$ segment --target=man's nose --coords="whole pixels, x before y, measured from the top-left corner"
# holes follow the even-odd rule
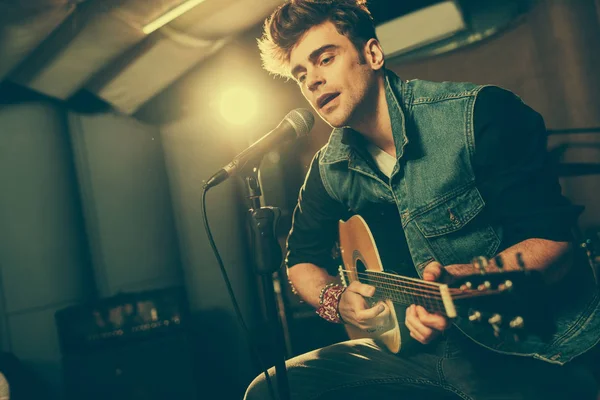
[[[308,89],[312,92],[316,91],[319,87],[321,85],[325,82],[321,75],[317,74],[310,74],[312,75],[308,77],[308,86],[307,84]]]

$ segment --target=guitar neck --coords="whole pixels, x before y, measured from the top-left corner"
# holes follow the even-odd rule
[[[425,281],[382,272],[366,271],[357,272],[358,276],[361,283],[370,285],[376,288],[373,298],[377,300],[389,300],[398,305],[407,306],[413,304],[420,305],[430,312],[439,312],[443,315],[447,316],[446,308],[444,303],[442,287],[446,286],[438,283]],[[346,282],[351,281],[347,279],[348,271],[344,271],[340,270],[342,277]]]

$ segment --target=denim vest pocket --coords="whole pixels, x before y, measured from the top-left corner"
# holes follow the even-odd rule
[[[501,240],[498,234],[483,215],[485,204],[479,192],[476,187],[471,186],[455,194],[444,196],[416,216],[414,221],[419,230],[426,240],[435,258],[444,265],[463,263],[469,263],[476,256],[492,257],[499,248]]]

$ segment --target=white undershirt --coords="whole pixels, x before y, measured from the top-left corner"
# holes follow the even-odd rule
[[[394,168],[396,164],[396,158],[373,144],[368,144],[367,149],[372,156],[379,169],[387,176],[390,177]]]

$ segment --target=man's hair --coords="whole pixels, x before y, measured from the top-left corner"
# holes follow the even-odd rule
[[[358,51],[362,62],[365,62],[362,50],[367,41],[373,38],[377,39],[375,28],[372,17],[366,6],[367,0],[292,0],[278,7],[265,21],[262,38],[258,40],[263,66],[270,73],[284,77],[290,77],[289,64],[291,50],[308,30],[329,21],[334,24],[338,33],[345,36],[351,41]]]

